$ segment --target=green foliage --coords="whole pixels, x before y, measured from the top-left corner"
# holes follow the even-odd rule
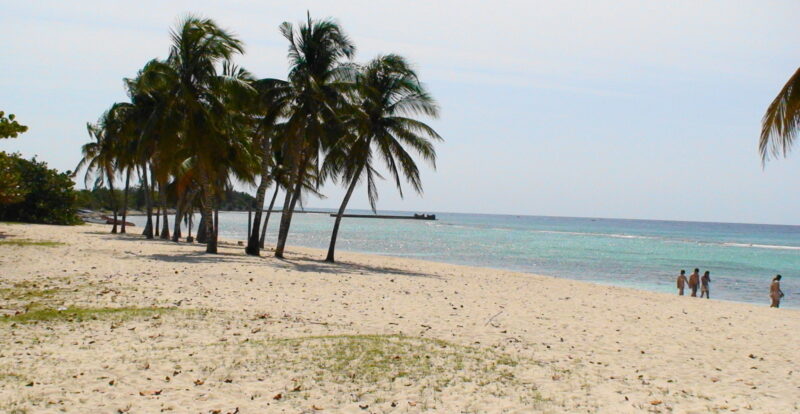
[[[5,138],[16,138],[20,133],[24,133],[28,130],[27,126],[19,124],[15,119],[15,114],[10,114],[6,117],[4,112],[0,110],[0,139]]]
[[[76,191],[76,200],[75,204],[76,208],[98,211],[109,211],[113,210],[113,204],[111,203],[110,190],[103,188],[96,188],[91,190],[84,189]],[[140,208],[143,203],[143,193],[141,196],[142,200],[138,205],[136,197],[138,188],[133,188],[129,190],[128,203],[128,210]],[[123,207],[122,202],[124,195],[124,190],[114,190],[114,197],[120,209]]]
[[[111,211],[113,206],[110,201],[111,197],[108,189],[104,188],[97,188],[90,190],[85,189],[76,191],[76,196],[75,207],[79,209],[85,209],[97,211]],[[242,192],[230,190],[226,192],[222,195],[223,199],[219,202],[220,210],[227,211],[246,211],[250,208],[254,208],[255,204],[255,199],[252,195]],[[130,188],[128,198],[128,210],[142,210],[145,204],[144,190],[139,186]],[[121,208],[124,197],[124,191],[114,189],[114,196],[117,201],[117,205]],[[177,204],[171,195],[168,199],[167,207],[170,209],[176,208]],[[159,194],[157,191],[153,198],[159,199]]]
[[[781,156],[787,156],[794,143],[800,124],[800,85],[800,69],[797,69],[768,107],[762,121],[762,129],[759,142],[759,152],[763,162]]]
[[[237,191],[227,191],[224,195],[220,203],[220,209],[226,211],[245,211],[249,208],[255,208],[255,198],[249,194]]]
[[[19,170],[15,167],[16,163],[13,156],[4,152],[0,152],[0,205],[4,205],[19,202],[24,199],[26,191],[22,183]]]
[[[25,160],[17,154],[8,155],[8,166],[12,174],[18,174],[20,186],[25,195],[21,200],[5,204],[0,204],[0,221],[14,221],[34,223],[72,225],[81,223],[74,210],[75,195],[72,182],[69,173],[61,173],[56,170],[48,168],[46,163],[35,160]]]

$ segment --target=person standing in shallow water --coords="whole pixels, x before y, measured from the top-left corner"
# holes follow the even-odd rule
[[[775,308],[779,308],[780,302],[781,299],[784,295],[780,288],[780,281],[782,277],[780,274],[773,278],[770,289],[771,306],[769,307]]]
[[[683,297],[684,293],[684,289],[685,285],[688,281],[685,274],[685,270],[681,270],[679,275],[677,279],[677,283],[678,295]]]
[[[688,282],[689,287],[692,291],[691,294],[692,298],[697,296],[697,292],[699,285],[699,269],[695,268],[693,273],[690,276]]]
[[[709,284],[711,280],[710,277],[710,273],[709,271],[705,271],[705,272],[700,281],[701,281],[701,293],[700,297],[702,298],[705,294],[706,299],[710,299],[709,292]]]

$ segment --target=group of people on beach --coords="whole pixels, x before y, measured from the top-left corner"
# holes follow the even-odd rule
[[[702,277],[699,274],[699,269],[695,268],[693,273],[687,278],[685,274],[686,270],[681,270],[677,280],[678,295],[683,296],[686,285],[687,285],[691,291],[691,297],[697,297],[698,287],[701,291],[701,298],[705,296],[708,299],[710,299],[709,285],[711,280],[709,271],[705,271]]]
[[[697,297],[698,287],[700,290],[700,298],[705,297],[710,300],[709,285],[711,281],[709,271],[705,271],[701,278],[698,267],[693,272],[688,278],[685,274],[686,270],[681,270],[677,280],[678,295],[683,297],[685,288],[688,284],[692,297]],[[780,304],[780,300],[785,296],[780,287],[780,281],[782,277],[779,273],[773,279],[770,288],[771,307],[778,308]]]

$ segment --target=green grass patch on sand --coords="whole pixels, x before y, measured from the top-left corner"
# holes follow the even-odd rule
[[[240,356],[231,365],[246,366],[254,370],[295,378],[297,390],[314,390],[317,385],[328,384],[348,388],[348,392],[362,400],[382,403],[378,396],[384,391],[402,389],[435,406],[442,396],[457,390],[471,389],[500,399],[516,395],[528,405],[538,405],[544,401],[534,385],[518,379],[517,374],[521,368],[518,358],[489,349],[466,346],[435,339],[397,335],[331,335],[247,342],[248,346],[238,350],[230,349],[230,354]],[[287,394],[285,398],[305,395],[300,391]]]
[[[17,246],[15,247],[32,246],[55,247],[64,245],[64,243],[52,241],[44,240],[20,239],[2,239],[0,242],[0,246]]]
[[[79,322],[92,320],[105,319],[125,320],[140,317],[148,317],[158,315],[173,310],[170,308],[161,308],[157,307],[147,308],[131,308],[127,307],[115,308],[97,308],[69,307],[61,310],[57,309],[32,306],[27,312],[0,318],[0,322],[26,323],[47,322]]]
[[[0,288],[0,300],[7,302],[24,302],[52,298],[61,290],[56,288],[41,286],[37,283],[25,281],[15,283],[10,287],[6,287]]]

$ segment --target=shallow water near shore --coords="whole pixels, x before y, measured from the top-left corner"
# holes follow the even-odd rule
[[[795,298],[800,289],[800,226],[550,217],[503,215],[436,213],[438,221],[344,218],[336,249],[519,271],[670,293],[675,293],[675,278],[681,268],[690,273],[695,267],[712,272],[711,297],[715,299],[767,304],[770,280],[777,272],[783,275],[782,287],[786,295],[782,307],[800,307],[800,298]],[[334,219],[327,214],[295,214],[288,244],[327,249]],[[247,212],[220,212],[220,237],[238,240],[246,240]],[[266,243],[274,245],[280,214],[270,216]],[[139,227],[145,222],[144,217],[136,216],[128,218]],[[383,214],[413,214],[406,212],[379,211]],[[369,214],[368,210],[353,210],[348,213]]]

